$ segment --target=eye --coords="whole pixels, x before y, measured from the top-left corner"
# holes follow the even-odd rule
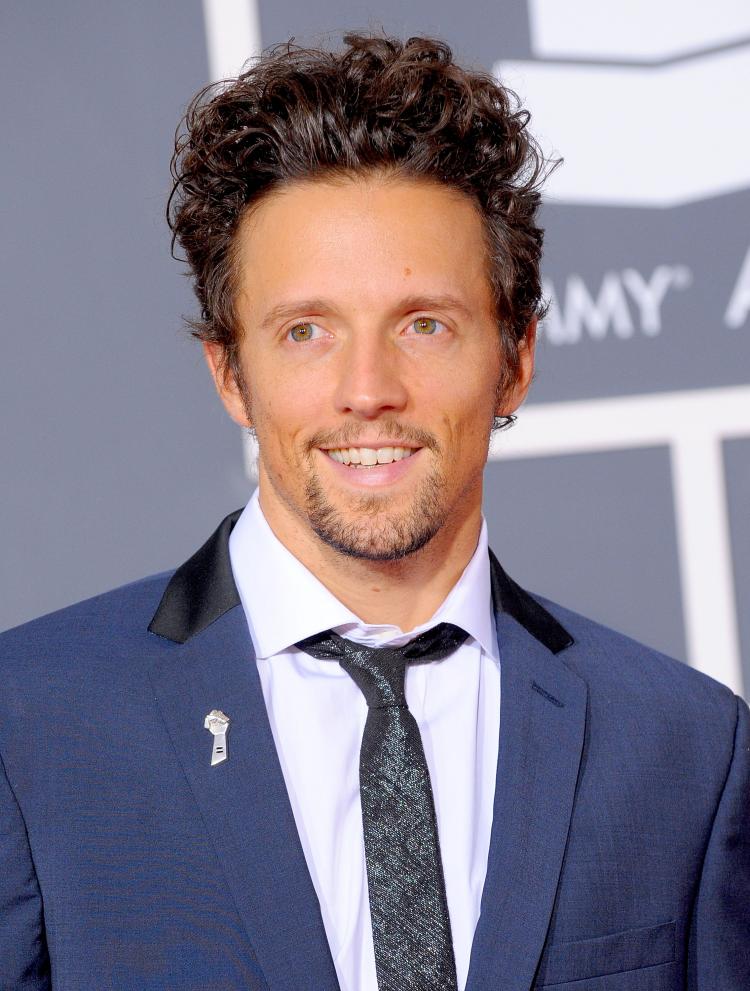
[[[412,321],[409,326],[415,334],[423,336],[429,336],[437,334],[444,326],[441,322],[434,318],[425,316],[420,316]]]
[[[313,340],[319,338],[323,333],[322,329],[316,324],[309,322],[302,322],[293,326],[287,333],[287,338],[297,343],[301,343]]]

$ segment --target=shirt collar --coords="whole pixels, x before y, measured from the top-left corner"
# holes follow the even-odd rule
[[[477,547],[462,575],[431,619],[413,630],[405,632],[395,626],[366,624],[331,593],[278,539],[263,515],[256,490],[235,525],[229,539],[229,553],[234,578],[248,623],[256,655],[263,659],[283,651],[301,640],[328,629],[334,629],[342,635],[369,645],[396,645],[403,643],[440,622],[450,622],[466,630],[489,656],[499,660],[492,604],[487,529],[483,519]]]

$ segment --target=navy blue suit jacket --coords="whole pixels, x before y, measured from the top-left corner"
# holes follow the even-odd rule
[[[225,991],[337,991],[336,976],[270,730],[248,631],[231,572],[226,542],[237,513],[175,575],[153,577],[27,624],[0,637],[0,977],[1,991],[162,991],[205,988]],[[749,991],[750,982],[750,712],[730,691],[691,669],[521,590],[492,559],[493,591],[502,669],[502,706],[495,803],[488,868],[471,960],[467,991],[677,991]],[[210,767],[211,737],[202,723],[214,707],[231,716],[227,762]]]

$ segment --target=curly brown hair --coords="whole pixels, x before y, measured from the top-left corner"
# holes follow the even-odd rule
[[[176,132],[171,169],[174,182],[167,209],[173,249],[177,240],[187,255],[200,308],[200,319],[189,321],[197,339],[220,344],[228,367],[239,376],[238,348],[240,336],[233,309],[237,277],[233,239],[244,212],[274,188],[289,181],[383,172],[400,177],[437,181],[470,195],[483,216],[488,250],[488,277],[492,288],[506,369],[504,385],[516,379],[519,345],[533,317],[544,315],[539,268],[544,233],[535,221],[540,199],[539,189],[550,166],[527,129],[529,115],[513,93],[488,74],[458,67],[446,43],[426,37],[411,37],[405,43],[393,38],[347,33],[341,52],[302,48],[290,42],[270,48],[238,79],[205,87],[194,97]]]

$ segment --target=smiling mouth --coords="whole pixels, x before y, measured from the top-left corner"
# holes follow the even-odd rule
[[[413,455],[419,448],[389,446],[375,449],[363,447],[358,447],[335,449],[328,449],[324,451],[331,459],[347,466],[359,468],[368,468],[388,464],[405,459]]]

